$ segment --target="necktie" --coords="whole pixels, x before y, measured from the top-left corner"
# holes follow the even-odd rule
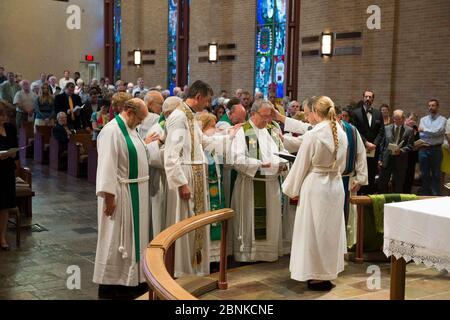
[[[395,133],[395,144],[399,145],[398,144],[400,136],[400,126],[396,126]]]
[[[69,106],[71,114],[72,121],[73,120],[75,120],[75,116],[73,112],[74,107],[73,105],[73,101],[71,96],[69,96]]]

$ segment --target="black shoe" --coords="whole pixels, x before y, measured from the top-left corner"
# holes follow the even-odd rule
[[[1,248],[2,251],[10,251],[11,250],[9,245],[2,245]]]
[[[131,296],[135,299],[140,297],[149,291],[149,289],[147,283],[142,283],[135,287],[129,287],[129,291]]]
[[[329,291],[331,290],[336,286],[333,284],[329,281],[324,281],[313,283],[311,279],[307,281],[308,289],[315,291]]]

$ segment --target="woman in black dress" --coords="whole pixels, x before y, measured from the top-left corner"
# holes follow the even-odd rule
[[[9,209],[16,207],[16,197],[15,174],[15,160],[17,157],[17,152],[13,153],[2,153],[2,151],[17,147],[18,146],[17,137],[17,130],[8,120],[8,107],[6,103],[0,100],[0,178],[0,246],[2,250],[9,250],[9,246],[6,237]]]

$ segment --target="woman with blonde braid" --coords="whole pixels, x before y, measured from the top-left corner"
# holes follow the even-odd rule
[[[310,290],[324,291],[330,291],[334,286],[330,281],[337,278],[338,274],[344,270],[344,255],[346,251],[346,236],[343,210],[344,206],[344,191],[341,174],[345,168],[347,148],[347,139],[345,133],[335,120],[334,102],[328,97],[322,96],[313,100],[311,109],[305,106],[305,113],[308,117],[312,117],[317,123],[314,128],[306,133],[293,166],[283,185],[283,192],[291,198],[299,197],[296,213],[291,251],[290,270],[292,279],[299,281],[306,281]]]

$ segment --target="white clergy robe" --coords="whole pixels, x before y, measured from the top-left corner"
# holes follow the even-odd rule
[[[290,265],[291,278],[300,281],[304,281],[312,279],[323,280],[331,280],[337,278],[338,273],[344,270],[344,255],[346,251],[346,240],[344,216],[344,189],[341,174],[345,168],[347,149],[347,136],[337,123],[339,146],[335,165],[333,167],[334,157],[334,141],[329,121],[323,121],[305,134],[296,159],[283,185],[283,192],[291,198],[300,196],[295,219],[292,243]]]
[[[164,166],[164,153],[165,145],[159,147],[158,141],[154,141],[147,145],[149,153],[149,189],[150,203],[151,231],[152,229],[151,239],[153,238],[166,228],[166,219],[167,211],[166,213],[167,193],[167,181]],[[164,140],[165,133],[160,124],[158,122],[149,129],[147,136],[153,133],[157,133],[160,137],[160,140]]]
[[[169,226],[188,218],[195,216],[194,209],[194,181],[192,165],[201,164],[204,168],[203,191],[203,203],[205,211],[209,211],[208,188],[206,178],[206,160],[204,154],[204,148],[222,142],[227,136],[220,136],[208,137],[204,135],[197,121],[194,121],[194,137],[195,151],[194,158],[191,157],[192,144],[188,121],[185,113],[180,109],[175,109],[166,121],[166,126],[167,136],[165,141],[164,162],[168,186],[167,197],[167,217],[166,224]],[[209,275],[210,235],[210,228],[208,226],[203,228],[202,255],[202,262],[196,266],[193,262],[195,251],[195,232],[191,232],[177,240],[175,246],[175,277],[179,277],[185,274],[195,274],[200,276]],[[185,200],[180,198],[178,188],[187,184],[191,191],[191,199]]]
[[[302,121],[287,117],[286,117],[284,125],[284,129],[285,131],[302,135],[306,133],[307,131],[312,129],[311,125]]]
[[[366,150],[364,144],[360,135],[356,129],[357,142],[356,155],[355,168],[354,172],[350,177],[349,184],[349,188],[350,196],[357,195],[357,192],[352,192],[351,190],[354,183],[358,183],[362,186],[368,185],[368,176],[367,159]],[[357,227],[357,208],[355,204],[349,203],[349,213],[348,222],[346,227],[347,237],[347,247],[350,248],[356,243]]]
[[[303,139],[303,136],[298,136],[296,137],[291,134],[291,133],[287,133],[283,135],[283,144],[286,150],[290,153],[297,153],[300,147],[301,143]]]
[[[247,146],[244,128],[240,128],[233,140],[231,150],[233,154],[234,166],[238,173],[232,196],[231,205],[235,212],[235,216],[233,220],[233,253],[236,261],[246,262],[251,261],[275,261],[282,255],[281,210],[281,194],[278,170],[280,163],[284,161],[273,154],[280,151],[267,129],[258,129],[250,120],[249,122],[253,129],[258,140],[260,153],[260,160],[249,156]],[[259,170],[265,182],[266,210],[266,232],[265,239],[255,239],[255,214],[254,181],[261,179],[254,177]],[[262,168],[262,163],[272,163],[271,168]],[[256,141],[249,141],[249,143],[256,143]],[[278,134],[276,129],[274,134]]]
[[[221,157],[220,160],[222,160],[223,166],[223,181],[224,191],[223,189],[224,194],[226,207],[231,207],[231,200],[232,178],[231,179],[232,172],[232,166],[233,162],[231,152],[231,140],[226,140],[223,154],[218,153]],[[216,129],[218,129],[220,134],[226,134],[233,127],[228,122],[224,121],[219,121],[216,125]]]
[[[97,139],[98,157],[98,164],[96,184],[96,193],[98,197],[98,239],[93,279],[93,283],[135,286],[146,281],[143,272],[141,263],[136,261],[134,237],[134,224],[129,180],[129,159],[127,145],[124,135],[120,129],[116,119],[112,119],[101,131]],[[148,190],[148,163],[146,147],[136,130],[129,129],[124,120],[127,131],[137,151],[138,165],[139,214],[140,256],[144,258],[144,252],[149,242]],[[106,192],[115,196],[116,209],[111,217],[107,217],[104,212],[104,198]]]
[[[311,125],[302,121],[291,118],[286,118],[284,130],[289,132],[283,135],[283,144],[286,150],[290,153],[296,153],[299,151],[303,138],[304,133],[305,133],[313,127]],[[284,195],[283,212],[283,216],[282,220],[283,228],[282,227],[283,233],[283,244],[284,254],[289,254],[291,249],[292,243],[292,239],[293,231],[294,227],[295,215],[297,209],[297,205],[290,203],[290,197]],[[300,136],[295,137],[293,134],[300,134]]]
[[[151,128],[156,124],[157,124],[160,117],[160,115],[152,112],[149,112],[147,116],[138,127],[138,131],[141,138],[145,139],[147,136],[150,129]]]

